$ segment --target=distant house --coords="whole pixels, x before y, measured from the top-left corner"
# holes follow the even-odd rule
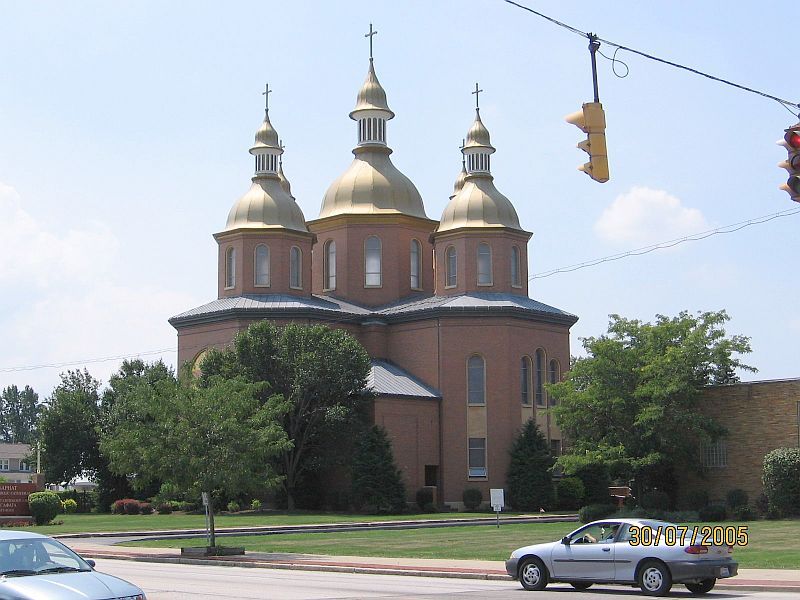
[[[724,503],[727,493],[732,489],[742,489],[748,494],[751,506],[763,491],[762,477],[764,457],[772,450],[784,447],[800,447],[800,379],[786,379],[738,383],[710,387],[705,391],[701,411],[725,427],[729,435],[713,444],[704,444],[700,449],[704,478],[688,475],[688,485],[682,487],[685,493],[695,490],[707,490],[712,501]]]
[[[27,460],[31,452],[31,446],[27,444],[11,443],[0,443],[0,476],[10,483],[28,483],[32,482],[32,475],[35,474],[35,470]]]

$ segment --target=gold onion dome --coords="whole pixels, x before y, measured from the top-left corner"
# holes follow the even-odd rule
[[[282,165],[282,159],[279,163],[278,176],[279,181],[282,188],[290,197],[294,198],[291,193],[291,187],[290,183],[286,177],[283,170]]]
[[[228,216],[225,231],[243,228],[254,229],[287,229],[304,232],[308,232],[304,216],[298,205],[282,186],[280,181],[274,177],[255,177],[250,188],[233,206]]]
[[[464,185],[466,181],[467,174],[466,167],[462,161],[462,167],[460,172],[454,184],[453,195],[450,196],[451,199],[462,190]]]
[[[264,119],[260,127],[257,131],[255,137],[255,142],[253,148],[280,148],[278,134],[270,122],[269,117],[268,110],[266,110]]]
[[[331,184],[324,197],[319,217],[322,218],[342,214],[373,214],[386,213],[403,214],[426,218],[421,196],[413,183],[393,165],[385,148],[383,151],[359,151],[348,169],[336,180]]]
[[[371,58],[367,77],[358,94],[356,106],[350,114],[351,118],[356,119],[359,112],[376,110],[383,111],[388,113],[387,119],[393,118],[394,114],[389,107],[387,102],[386,93],[377,78],[374,68],[373,60]]]
[[[468,176],[461,190],[455,194],[444,209],[437,232],[447,231],[462,228],[508,228],[522,231],[517,213],[510,200],[496,189],[490,176]]]
[[[484,148],[489,149],[493,152],[495,148],[491,146],[489,133],[481,120],[479,110],[476,110],[476,115],[475,120],[468,132],[466,140],[465,148]]]

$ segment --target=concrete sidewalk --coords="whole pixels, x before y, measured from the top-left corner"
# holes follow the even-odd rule
[[[497,580],[512,580],[506,573],[503,561],[493,561],[363,557],[249,552],[245,556],[193,558],[180,557],[180,549],[100,546],[75,539],[66,541],[69,546],[86,558],[104,558],[153,562],[160,562],[225,566],[345,572]],[[766,591],[800,592],[800,570],[762,569],[740,569],[738,576],[718,581],[715,589]]]

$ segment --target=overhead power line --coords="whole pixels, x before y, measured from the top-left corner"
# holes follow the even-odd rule
[[[658,250],[670,248],[686,242],[697,241],[716,235],[732,233],[753,225],[761,224],[778,218],[790,216],[800,213],[800,208],[794,208],[783,211],[702,232],[632,250],[555,269],[535,274],[529,278],[529,282],[535,279],[548,277],[560,273],[569,272],[631,257],[643,255]]]
[[[780,103],[795,115],[800,103],[790,101],[720,77],[706,73],[694,68],[661,58],[645,52],[614,42],[605,39],[583,31],[546,15],[529,7],[512,0],[502,0],[507,3],[544,19],[573,33],[589,39],[594,38],[619,50],[627,51],[645,58],[696,74],[721,83],[749,92],[757,94]]]

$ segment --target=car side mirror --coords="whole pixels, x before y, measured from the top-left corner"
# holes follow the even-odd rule
[[[85,559],[85,561],[88,565],[94,569],[96,566],[96,562],[92,559]]]
[[[570,540],[569,536],[564,536],[561,541],[562,544],[569,546],[570,544]]]

